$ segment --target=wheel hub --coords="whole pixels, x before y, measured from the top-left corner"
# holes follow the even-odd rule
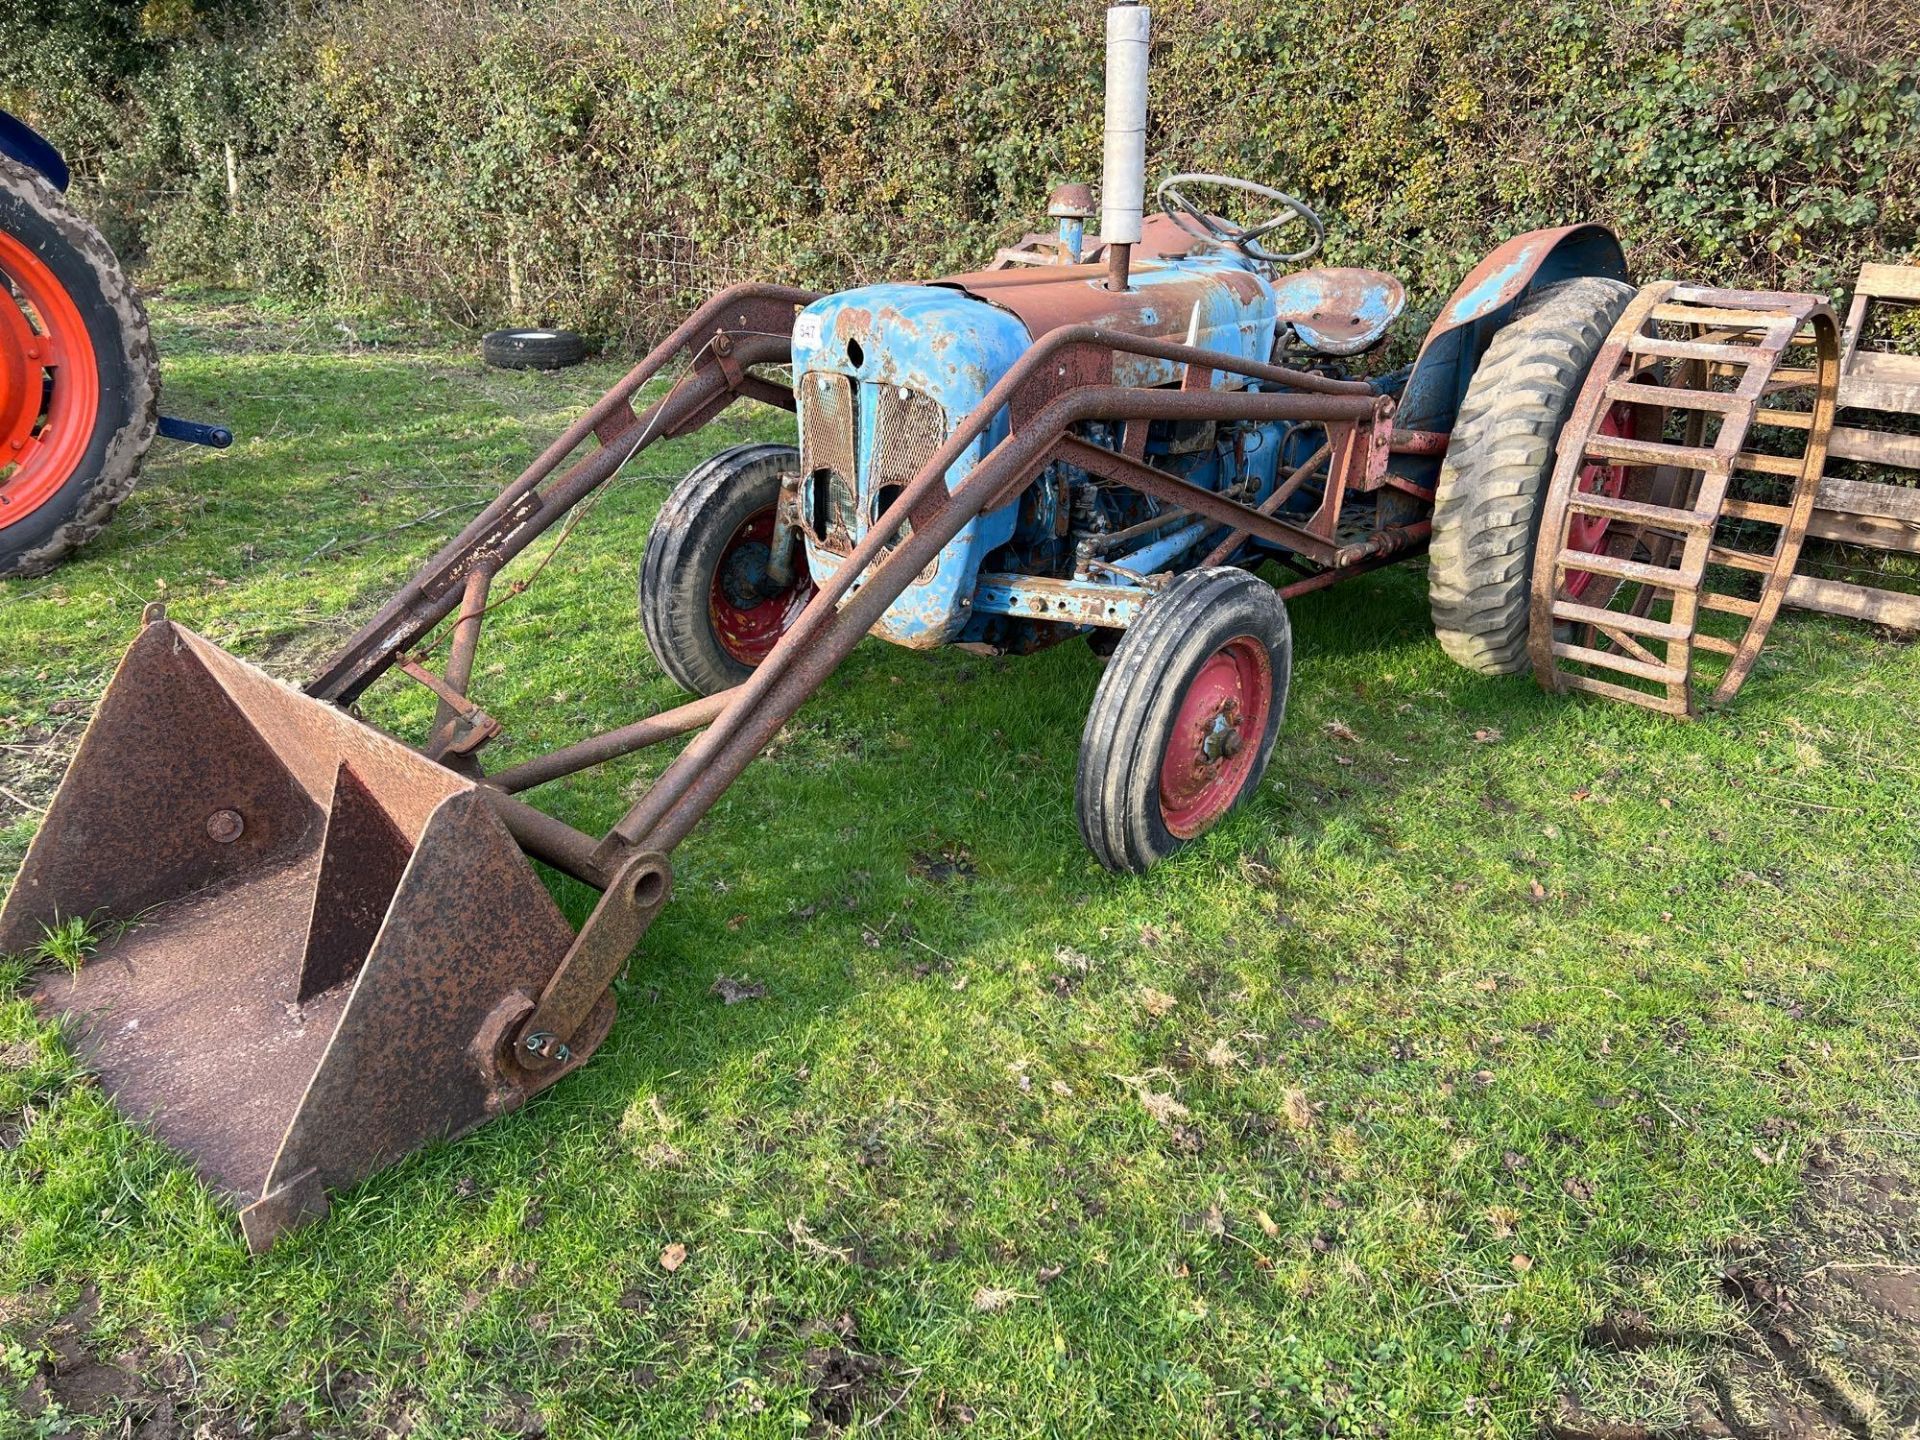
[[[16,463],[39,419],[44,397],[44,371],[37,353],[38,339],[19,306],[9,297],[0,302],[0,471]]]
[[[1207,763],[1216,763],[1237,754],[1243,744],[1239,722],[1240,716],[1237,702],[1229,698],[1208,727],[1201,743],[1202,756]]]
[[[1270,660],[1264,645],[1252,636],[1232,638],[1204,662],[1188,684],[1177,711],[1161,764],[1159,791],[1162,819],[1173,836],[1189,839],[1211,826],[1240,796],[1258,753],[1258,738],[1265,733],[1273,685]]]
[[[769,546],[759,539],[750,539],[737,545],[724,556],[720,578],[727,600],[738,609],[750,610],[779,591],[769,583],[768,568],[771,553]]]
[[[0,232],[0,529],[19,521],[56,495],[85,461],[100,407],[100,381],[93,344],[77,304],[43,257],[17,237]]]
[[[743,521],[728,542],[712,579],[708,608],[714,634],[723,649],[734,659],[751,666],[763,661],[811,598],[815,590],[804,568],[797,567],[793,580],[783,587],[773,585],[768,573],[775,516],[774,506],[769,506]]]

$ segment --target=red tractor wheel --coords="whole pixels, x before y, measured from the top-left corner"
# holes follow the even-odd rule
[[[767,572],[782,474],[799,469],[798,451],[786,445],[746,444],[727,450],[696,467],[678,484],[662,509],[646,542],[639,583],[640,616],[651,650],[665,672],[686,689],[706,696],[742,683],[797,619],[816,591],[801,559],[795,575],[784,588],[771,585]]]
[[[157,422],[158,369],[144,311],[103,237],[65,204],[56,190],[36,173],[0,158],[0,576],[40,574],[99,530],[131,488]]]
[[[1077,816],[1082,836],[1096,857],[1112,870],[1141,872],[1210,828],[1255,789],[1266,769],[1285,710],[1291,663],[1290,625],[1284,603],[1268,584],[1238,568],[1216,567],[1183,574],[1158,595],[1123,636],[1101,678],[1083,735],[1076,786]]]

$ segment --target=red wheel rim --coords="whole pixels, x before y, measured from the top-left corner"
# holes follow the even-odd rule
[[[1577,492],[1618,497],[1624,492],[1631,468],[1628,464],[1588,460],[1582,467],[1574,483]],[[1608,517],[1574,513],[1568,516],[1568,549],[1580,553],[1602,554],[1606,552],[1611,521]],[[1616,402],[1607,411],[1600,422],[1599,433],[1617,437],[1633,437],[1636,430],[1636,408],[1631,402]],[[1590,587],[1596,577],[1590,572],[1571,570],[1565,576],[1562,589],[1567,597],[1577,599]]]
[[[82,463],[89,448],[99,411],[100,391],[94,348],[77,305],[50,268],[19,238],[0,232],[0,380],[0,529],[19,522],[54,496]]]
[[[1236,802],[1262,748],[1272,697],[1272,670],[1265,646],[1252,636],[1234,637],[1208,658],[1183,693],[1160,767],[1159,796],[1163,821],[1170,833],[1181,839],[1197,836],[1219,819]]]
[[[739,663],[754,667],[769,654],[812,597],[815,587],[802,566],[788,587],[762,599],[754,583],[764,577],[774,529],[775,507],[769,506],[749,517],[736,529],[722,553],[710,591],[709,614],[713,632],[725,652]]]

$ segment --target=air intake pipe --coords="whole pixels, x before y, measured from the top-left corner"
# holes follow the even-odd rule
[[[1145,160],[1150,12],[1146,5],[1128,3],[1109,6],[1106,12],[1105,117],[1102,196],[1102,236],[1108,260],[1108,288],[1119,292],[1128,289],[1131,247],[1141,240],[1145,195]]]

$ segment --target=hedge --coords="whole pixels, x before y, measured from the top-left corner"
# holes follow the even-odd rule
[[[627,5],[606,0],[330,0],[269,12],[208,0],[52,0],[0,16],[0,49],[46,57],[0,84],[0,101],[44,126],[78,160],[82,196],[158,277],[207,277],[282,292],[414,306],[474,327],[509,320],[578,326],[628,340],[646,334],[717,283],[756,276],[829,287],[971,267],[1040,219],[1051,183],[1098,176],[1101,7],[1025,0],[661,0]],[[1429,309],[1483,252],[1517,229],[1590,217],[1618,227],[1640,272],[1770,287],[1843,289],[1863,258],[1913,258],[1920,249],[1920,0],[1366,0],[1164,0],[1156,6],[1150,171],[1223,170],[1292,189],[1329,215],[1328,259],[1392,270]]]

